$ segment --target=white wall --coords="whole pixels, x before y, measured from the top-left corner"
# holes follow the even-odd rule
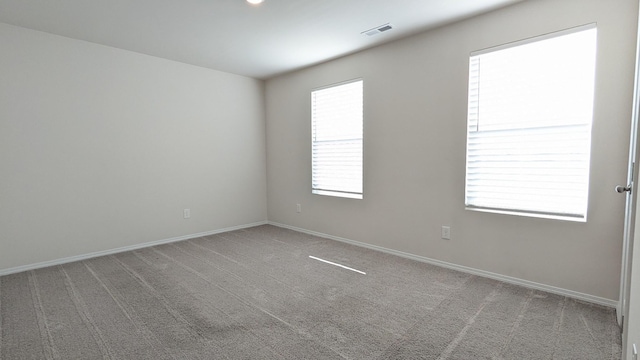
[[[266,84],[268,217],[271,221],[560,288],[610,300],[618,300],[624,197],[612,191],[615,185],[625,181],[634,66],[637,0],[540,0],[525,2],[481,16],[300,71],[268,80]],[[472,51],[593,22],[598,22],[598,58],[588,223],[582,223],[475,212],[464,209],[465,145],[468,57]],[[312,195],[310,167],[310,92],[313,88],[354,78],[364,78],[365,156],[364,200],[355,200]],[[440,240],[440,225],[451,225],[452,241]],[[302,204],[302,213],[296,214],[296,203]]]
[[[264,82],[256,80],[12,26],[0,23],[0,270],[73,256],[257,222],[266,220],[266,190],[264,108]],[[191,208],[191,219],[182,219],[183,208]]]

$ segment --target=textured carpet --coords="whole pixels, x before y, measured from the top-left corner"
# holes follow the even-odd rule
[[[621,359],[620,335],[613,309],[454,271],[272,226],[262,226],[37,270],[0,277],[0,359],[416,359]],[[359,270],[363,274],[308,257],[312,256]]]

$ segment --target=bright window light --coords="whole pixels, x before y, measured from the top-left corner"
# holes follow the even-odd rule
[[[465,197],[466,208],[586,221],[588,197],[591,135],[593,109],[597,31],[594,24],[471,54],[470,62],[467,141],[466,188]]]
[[[367,273],[344,265],[326,260],[313,256],[309,256],[309,258],[316,260],[332,265],[348,270],[364,275]]]
[[[312,193],[316,194],[361,199],[363,192],[363,81],[359,80],[343,84],[315,90],[311,92],[312,128]]]

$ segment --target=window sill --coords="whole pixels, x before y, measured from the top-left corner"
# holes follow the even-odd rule
[[[357,199],[363,199],[363,195],[362,194],[352,193],[348,193],[332,191],[322,190],[312,190],[312,194],[329,196],[346,198]]]
[[[586,223],[587,221],[586,217],[566,216],[554,214],[540,213],[519,211],[515,211],[496,209],[487,208],[473,207],[466,206],[465,209],[473,211],[482,212],[493,213],[507,215],[512,215],[524,217],[529,217],[556,220],[576,222]]]

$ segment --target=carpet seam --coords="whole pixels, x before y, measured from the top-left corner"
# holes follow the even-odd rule
[[[215,308],[226,316],[233,322],[239,324],[240,327],[246,330],[248,330],[247,328],[240,324],[228,314],[217,307],[214,306]],[[152,264],[146,260],[143,256],[136,252],[134,255],[140,260],[147,265],[152,267]]]
[[[528,308],[532,300],[536,290],[529,289],[527,298],[523,302],[517,316],[506,340],[504,344],[497,354],[500,359],[504,359],[504,352],[506,352],[515,335],[516,330],[519,328],[521,323],[524,318],[524,315]]]
[[[132,278],[146,288],[148,293],[160,301],[167,312],[176,320],[184,325],[186,330],[194,336],[201,343],[205,345],[210,342],[197,331],[197,326],[191,323],[181,315],[179,311],[173,308],[167,298],[152,286],[136,271],[113,255],[110,255]],[[223,354],[224,357],[231,360],[226,354]],[[218,344],[217,348],[221,351],[221,347]]]
[[[428,317],[429,317],[431,313],[424,315],[415,321],[411,326],[407,327],[403,334],[399,338],[382,351],[380,356],[384,356],[388,351],[404,341],[408,340],[407,335],[412,330],[416,327]],[[447,296],[440,301],[430,312],[434,312],[443,302],[457,294],[460,291],[466,289],[466,285],[470,282],[477,277],[473,275],[469,275],[463,282],[460,288],[452,292]]]
[[[556,310],[556,319],[554,322],[553,331],[554,336],[556,339],[552,353],[551,358],[554,358],[560,342],[561,337],[558,335],[561,333],[561,329],[563,325],[565,309],[567,304],[568,298],[564,296],[562,300],[558,306],[558,310]],[[561,314],[557,314],[559,312]]]
[[[231,295],[240,301],[244,304],[255,308],[261,311],[277,320],[290,327],[294,329],[298,329],[294,325],[290,324],[264,309],[254,305],[246,301],[240,296],[216,284],[214,284],[205,276],[198,271],[188,266],[183,264],[177,260],[172,258],[165,254],[161,251],[157,249],[151,249],[172,260],[174,262],[188,271],[193,273],[197,276],[215,286]]]
[[[194,246],[210,252],[220,256],[230,261],[231,261],[228,257],[213,250],[200,245],[190,241],[188,243]],[[212,266],[218,270],[222,271],[228,274],[241,281],[244,279],[230,271],[221,268],[206,260],[202,260],[204,261]],[[195,258],[195,256],[189,253],[182,249],[177,245],[173,245],[177,250],[182,252],[187,255],[191,256]],[[236,264],[240,266],[247,267],[237,261],[233,261]]]
[[[453,340],[449,344],[441,353],[437,360],[445,360],[449,358],[449,357],[457,347],[466,335],[466,334],[477,318],[487,305],[493,301],[495,296],[499,290],[503,288],[503,283],[499,282],[495,287],[485,298],[478,308],[476,312],[472,317],[468,319],[466,324]]]
[[[148,249],[154,251],[174,262],[187,271],[190,272],[205,281],[227,293],[233,297],[237,299],[242,303],[248,306],[255,308],[252,304],[249,304],[241,297],[225,289],[218,285],[213,283],[207,279],[207,277],[200,273],[196,270],[189,267],[181,263],[177,260],[171,257],[159,250],[154,247]],[[285,324],[286,325],[295,329],[292,325],[287,323],[262,309],[259,309],[268,315]],[[267,344],[264,345],[271,347],[269,348],[277,354],[281,354]]]
[[[217,284],[212,283],[208,278],[196,270],[191,268],[188,266],[183,264],[177,260],[165,254],[159,250],[152,247],[149,249],[158,253],[172,261],[187,271],[192,273],[206,282],[214,286],[227,293],[233,297],[237,299],[243,304],[247,306],[258,310],[262,312],[272,318],[284,324],[288,327],[292,329],[296,332],[300,334],[306,333],[306,331],[300,331],[302,330],[272,314],[265,309],[261,308],[250,303],[246,301],[240,296],[224,288]],[[269,344],[264,344],[267,346],[273,351],[280,354],[277,350],[273,349],[273,347]],[[344,358],[342,355],[336,352],[332,348],[327,347],[327,348],[341,357]],[[323,343],[322,345],[326,347]]]
[[[219,256],[233,263],[237,264],[241,264],[240,262],[230,257],[220,253],[212,249],[207,248],[195,243],[194,240],[198,240],[196,239],[190,239],[185,242],[187,242],[207,250],[214,253]],[[212,239],[209,237],[207,237],[206,241],[213,241],[216,239]],[[220,236],[220,237],[224,239],[224,237]]]
[[[584,316],[582,311],[580,311],[580,313],[579,317],[582,323],[586,329],[591,339],[594,343],[597,343],[597,339],[587,321],[585,317]],[[606,356],[606,352],[605,354],[603,350],[602,355]],[[600,349],[596,346],[597,349],[600,350]]]
[[[60,356],[55,346],[43,306],[35,273],[33,270],[27,273],[32,297],[32,302],[37,321],[40,334],[44,341],[45,346],[43,346],[45,357],[49,359],[60,359]]]
[[[214,308],[225,315],[229,320],[248,332],[257,339],[261,340],[261,344],[268,347],[277,354],[282,356],[282,354],[276,350],[269,344],[267,342],[264,338],[260,336],[250,329],[243,325],[226,312],[218,307],[214,305]],[[200,278],[204,281],[211,284],[212,283],[206,280],[208,279]],[[237,295],[231,294],[233,298],[237,298]],[[145,259],[140,258],[143,262],[147,263]],[[253,307],[253,306],[242,303],[248,306]],[[228,293],[229,292],[223,289],[222,290]],[[166,258],[168,256],[163,254]],[[190,272],[189,270],[185,269],[186,271]],[[172,258],[171,260],[175,262]]]
[[[104,358],[110,359],[114,359],[112,352],[105,340],[102,332],[96,324],[87,308],[86,304],[77,291],[70,276],[66,270],[65,270],[63,265],[60,265],[56,268],[63,274],[64,278],[65,287],[80,317],[87,327]]]
[[[175,247],[180,251],[187,255],[202,261],[221,271],[231,274],[235,277],[244,282],[244,279],[237,275],[227,270],[219,268],[208,261],[204,259],[198,258],[194,255],[189,253],[182,249],[181,250],[177,244],[170,244]],[[293,325],[286,322],[273,314],[267,312],[268,315],[274,317],[299,333],[303,330],[306,334],[306,330],[299,329]],[[206,247],[196,244],[189,240],[188,242],[198,247],[222,256],[226,258],[228,257]],[[344,359],[344,356],[324,344],[324,343],[316,341],[315,339],[310,339],[313,341],[330,350]],[[242,302],[246,305],[260,310],[265,312],[266,310],[246,302]],[[240,262],[234,261],[233,262],[251,271],[255,272]],[[200,274],[199,277],[208,282],[211,283],[204,275]],[[273,279],[285,286],[291,288],[284,283],[276,279]],[[300,291],[293,290],[308,299],[304,294],[299,292]],[[237,294],[231,294],[235,297],[239,297]],[[270,343],[264,345],[271,347]],[[318,302],[316,298],[311,300]],[[227,289],[222,290],[230,293]],[[171,259],[175,262],[178,260]],[[188,271],[196,271],[195,269]],[[274,348],[273,350],[277,352]]]
[[[166,355],[175,360],[179,360],[176,357],[169,353],[168,349],[162,345],[162,343],[152,331],[143,325],[139,325],[140,320],[134,320],[132,316],[138,317],[137,312],[126,303],[126,300],[120,300],[116,298],[112,291],[102,279],[98,275],[96,271],[87,263],[83,262],[84,266],[99,283],[103,287],[136,329],[143,334],[143,336],[147,344],[154,346],[160,345]],[[120,293],[116,288],[112,290]],[[130,307],[129,311],[124,307]],[[119,297],[123,297],[121,293]],[[129,314],[134,312],[134,315]]]

